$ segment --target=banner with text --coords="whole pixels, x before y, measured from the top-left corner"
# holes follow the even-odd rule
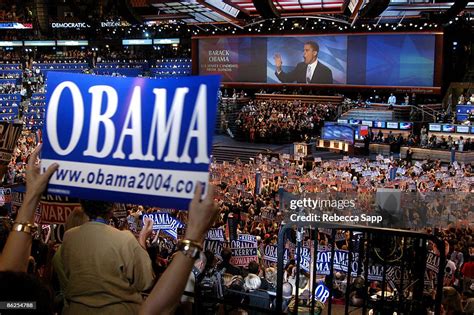
[[[52,177],[48,189],[49,193],[92,199],[153,205],[168,208],[187,209],[198,182],[207,183],[215,120],[219,76],[173,78],[160,80],[140,78],[117,78],[55,72],[50,71],[47,78],[48,84],[46,98],[47,103],[42,160],[43,172],[50,164],[59,163],[59,169]]]
[[[41,200],[35,212],[35,223],[42,224],[64,224],[71,213],[76,209],[81,209],[81,206],[77,199],[64,196],[47,194],[42,196]],[[24,185],[13,187],[12,192],[12,212],[15,214],[24,201],[24,196],[26,189]]]
[[[256,236],[251,235],[247,234],[239,234],[237,240],[231,240],[230,247],[232,251],[232,257],[230,263],[236,266],[247,267],[250,261],[258,261],[257,246],[257,241]]]
[[[177,239],[177,232],[178,228],[183,228],[184,224],[172,216],[168,213],[162,213],[159,212],[155,213],[145,214],[142,216],[143,224],[144,224],[145,219],[148,218],[153,220],[153,230],[159,230],[164,232],[176,239]]]

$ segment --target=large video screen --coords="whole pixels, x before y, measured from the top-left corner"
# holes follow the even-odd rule
[[[355,129],[350,126],[346,125],[330,124],[332,125],[326,124],[322,129],[322,139],[327,140],[336,140],[345,141],[351,143],[355,142],[354,141],[354,130]]]
[[[436,34],[379,34],[375,35],[332,35],[300,36],[199,38],[198,46],[199,52],[199,74],[219,74],[223,76],[223,82],[239,82],[279,84],[328,84],[351,85],[396,86],[416,86],[431,87],[435,86],[435,68]]]

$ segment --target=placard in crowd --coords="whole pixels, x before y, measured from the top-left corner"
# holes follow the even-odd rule
[[[237,240],[231,240],[230,247],[232,251],[232,257],[230,263],[236,266],[247,267],[250,261],[258,261],[257,247],[258,245],[256,236],[247,234],[239,234]]]

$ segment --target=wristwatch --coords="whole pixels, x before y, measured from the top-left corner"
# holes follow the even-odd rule
[[[30,235],[36,232],[37,231],[37,227],[33,224],[29,223],[24,223],[14,222],[13,226],[12,231],[23,232],[30,234]]]
[[[202,247],[199,243],[189,240],[180,240],[177,245],[177,249],[179,250],[186,256],[193,259],[198,259],[200,256],[200,252],[202,251]]]

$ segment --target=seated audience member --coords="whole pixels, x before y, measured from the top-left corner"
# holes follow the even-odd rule
[[[264,290],[260,289],[261,283],[261,278],[255,274],[249,273],[245,279],[245,286],[247,293],[247,300],[248,298],[247,305],[250,306],[257,307],[265,309],[270,309],[270,297],[268,293]],[[249,309],[248,312],[249,315],[258,315],[265,313],[261,312]]]
[[[234,275],[242,275],[241,270],[237,267],[231,264],[230,261],[232,257],[232,251],[228,248],[223,248],[221,252],[222,261],[221,264],[219,264],[217,268],[222,272],[220,273],[228,273]]]

